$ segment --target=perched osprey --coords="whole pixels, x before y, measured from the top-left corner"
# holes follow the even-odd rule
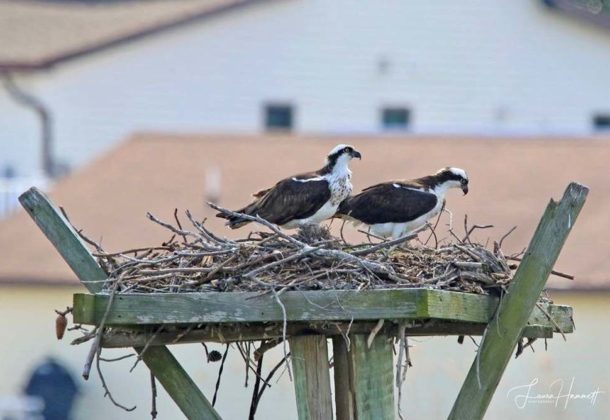
[[[438,171],[436,174],[408,181],[394,181],[382,183],[368,187],[358,194],[345,200],[339,207],[336,217],[350,220],[356,225],[363,223],[370,226],[370,232],[378,236],[398,238],[405,235],[419,228],[440,212],[443,206],[447,190],[451,188],[461,188],[464,194],[468,194],[468,176],[463,169],[448,167]]]
[[[289,229],[308,224],[317,224],[331,217],[335,214],[340,203],[350,195],[352,190],[351,175],[348,164],[352,158],[361,158],[361,154],[349,145],[340,144],[332,149],[327,157],[325,166],[317,171],[297,175],[281,180],[274,187],[252,194],[257,200],[235,212],[261,217],[270,222]],[[234,229],[240,227],[250,222],[238,217],[232,217],[219,213],[217,217],[228,219],[227,224]]]

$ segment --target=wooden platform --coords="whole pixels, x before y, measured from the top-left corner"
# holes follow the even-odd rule
[[[331,337],[349,332],[364,333],[371,330],[379,320],[385,320],[384,333],[393,334],[398,325],[407,321],[406,335],[481,335],[494,314],[499,302],[497,297],[457,292],[418,288],[410,289],[364,290],[291,291],[280,295],[286,311],[287,331],[289,336],[320,334]],[[102,344],[108,347],[126,347],[143,345],[149,334],[142,331],[142,326],[150,327],[146,331],[156,331],[159,325],[174,328],[159,335],[154,344],[171,343],[179,329],[191,328],[189,332],[180,339],[180,343],[207,341],[225,342],[264,339],[282,336],[283,311],[271,294],[248,292],[211,293],[133,294],[116,295],[105,322],[106,326],[122,327],[119,333]],[[571,333],[574,328],[571,306],[543,304],[535,307],[522,333],[523,338],[551,338],[554,332]],[[74,323],[98,326],[106,311],[110,296],[102,294],[75,294],[73,309]]]
[[[497,297],[427,289],[406,289],[351,291],[292,291],[281,294],[281,306],[273,294],[238,293],[129,294],[109,296],[100,290],[107,276],[68,221],[43,193],[33,188],[20,197],[21,203],[90,292],[74,296],[73,318],[75,323],[98,326],[88,363],[105,347],[134,347],[151,372],[189,419],[221,419],[220,415],[169,351],[167,344],[213,341],[228,342],[280,338],[285,333],[289,341],[299,419],[331,419],[335,415],[338,420],[393,419],[396,413],[394,394],[395,379],[400,377],[400,363],[394,376],[393,342],[398,337],[405,345],[407,335],[482,335],[479,349],[448,419],[479,419],[483,417],[519,338],[551,338],[555,332],[570,333],[574,328],[571,307],[536,303],[563,245],[585,201],[588,191],[586,187],[572,182],[567,188],[560,202],[551,200],[505,295],[500,301]],[[334,406],[331,393],[328,338],[333,338],[334,382]]]

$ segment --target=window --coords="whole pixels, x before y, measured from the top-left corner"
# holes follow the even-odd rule
[[[385,130],[407,130],[410,122],[410,112],[407,108],[395,107],[382,108],[381,118],[382,128]]]
[[[593,116],[593,126],[595,131],[610,131],[610,114],[597,114]]]
[[[268,131],[290,131],[293,129],[294,121],[293,108],[291,105],[283,104],[269,104],[265,106],[264,113],[264,119],[265,129]]]

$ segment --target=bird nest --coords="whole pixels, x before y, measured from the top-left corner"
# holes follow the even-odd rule
[[[354,290],[422,287],[482,294],[496,294],[506,288],[517,265],[502,254],[501,241],[495,242],[492,250],[471,240],[469,235],[476,229],[490,226],[465,227],[465,235],[461,238],[451,231],[454,240],[445,243],[437,241],[433,230],[434,246],[408,244],[417,234],[390,241],[371,242],[355,245],[331,235],[328,228],[313,226],[300,229],[296,234],[290,235],[262,219],[245,215],[241,216],[268,229],[271,232],[253,232],[243,239],[233,240],[221,237],[207,228],[204,221],[198,221],[187,211],[188,226],[180,221],[176,211],[173,223],[161,221],[151,214],[147,215],[150,220],[167,229],[172,237],[159,246],[106,253],[96,244],[95,256],[108,275],[106,289],[118,293],[226,292],[282,290]],[[235,213],[213,205],[217,210],[231,215]]]
[[[427,242],[412,245],[409,240],[417,238],[418,233],[393,240],[370,240],[362,244],[352,244],[331,234],[327,227],[308,226],[291,235],[261,218],[237,213],[212,205],[215,209],[230,216],[237,215],[266,229],[252,233],[245,238],[234,240],[222,237],[207,228],[205,222],[197,220],[186,210],[186,220],[181,221],[176,210],[172,222],[161,221],[150,213],[148,219],[168,230],[169,240],[157,246],[108,253],[80,232],[82,238],[95,248],[94,255],[108,276],[104,288],[110,295],[106,315],[116,294],[135,293],[244,292],[272,293],[283,309],[279,295],[286,290],[352,290],[406,288],[429,288],[489,295],[501,295],[512,280],[519,256],[505,256],[501,249],[503,241],[515,228],[494,243],[491,249],[470,239],[473,231],[491,226],[470,226],[464,219],[464,234],[460,237],[450,228],[451,240],[438,240],[434,227],[428,225],[431,231]],[[253,340],[226,342],[223,354],[216,350],[208,351],[207,345],[203,343],[208,362],[221,361],[212,402],[216,401],[224,365],[230,346],[237,348],[246,365],[246,384],[249,371],[256,372],[249,418],[253,418],[264,390],[270,386],[270,379],[283,364],[290,375],[287,341],[287,321],[277,323],[274,327],[281,328],[281,336],[261,340],[257,349]],[[117,361],[135,355],[131,354],[114,359],[101,359],[102,341],[120,334],[134,335],[133,331],[112,327],[105,328],[105,316],[99,324],[90,331],[78,325],[71,328],[81,330],[83,335],[72,342],[78,344],[94,340],[82,373],[87,378],[94,360],[106,394],[115,405],[129,411],[134,410],[117,402],[106,385],[99,361]],[[396,336],[399,343],[397,382],[399,396],[407,367],[411,365],[408,340],[403,331],[402,336]],[[268,373],[265,380],[262,375],[263,353],[281,343],[284,347],[284,357]],[[142,355],[162,329],[169,328],[175,343],[187,334],[203,327],[167,327],[161,325],[155,327],[142,350]],[[67,324],[65,317],[70,308],[58,314],[58,339],[62,336]],[[524,346],[523,339],[518,342],[517,356],[536,339],[529,339]],[[156,413],[156,387],[152,379],[152,413]],[[369,341],[383,324],[381,320],[370,332]],[[140,353],[132,367],[132,371],[143,357]],[[544,293],[538,301],[551,302]],[[273,326],[265,325],[266,333]]]

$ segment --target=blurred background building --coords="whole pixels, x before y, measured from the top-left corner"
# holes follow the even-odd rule
[[[456,220],[468,214],[471,220],[496,225],[480,239],[498,237],[518,225],[506,244],[513,252],[525,247],[550,196],[559,196],[568,180],[581,181],[593,190],[557,267],[577,276],[576,282],[552,282],[558,302],[575,306],[577,330],[565,343],[553,339],[549,352],[538,352],[511,363],[490,410],[490,418],[610,418],[610,367],[605,359],[610,343],[601,332],[608,325],[610,297],[610,183],[608,179],[610,113],[610,8],[602,0],[558,0],[513,2],[466,0],[461,2],[276,0],[0,1],[0,220],[0,314],[3,342],[0,349],[0,419],[11,409],[42,410],[39,400],[16,400],[37,368],[51,356],[71,373],[78,387],[75,418],[142,418],[149,412],[149,388],[144,367],[128,375],[129,365],[110,364],[107,375],[118,396],[139,405],[135,414],[122,413],[105,400],[98,380],[81,381],[79,375],[87,348],[54,342],[52,310],[66,307],[78,286],[74,276],[24,213],[17,210],[17,196],[31,185],[39,185],[69,212],[73,222],[113,251],[168,239],[144,218],[146,210],[168,219],[176,206],[205,217],[204,199],[230,206],[242,204],[249,194],[290,173],[315,168],[335,142],[351,142],[364,152],[364,160],[353,164],[355,189],[390,178],[419,176],[449,164],[468,169],[473,183],[468,197],[449,196]],[[406,392],[406,410],[414,418],[440,418],[447,414],[474,355],[473,345],[457,346],[451,338],[418,342]],[[575,392],[605,390],[594,406],[578,400],[565,409],[541,406],[518,410],[506,394],[511,387],[528,383],[534,378],[575,380]],[[242,390],[242,366],[235,362],[226,379],[227,395],[219,399],[219,410],[229,418],[241,418],[247,409],[249,390]],[[217,365],[205,365],[199,348],[185,346],[176,351],[208,393],[213,389]],[[285,377],[262,400],[261,419],[278,412],[295,413],[291,385]],[[160,418],[179,418],[175,408],[161,390]],[[225,233],[221,223],[211,220],[212,228]]]

